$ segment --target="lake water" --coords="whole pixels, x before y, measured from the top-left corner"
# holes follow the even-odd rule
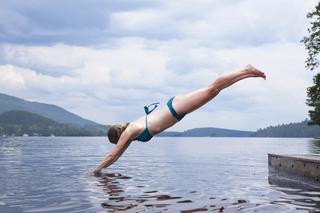
[[[218,212],[320,212],[320,191],[295,188],[288,188],[269,184],[268,177],[267,153],[293,154],[310,153],[320,153],[320,144],[311,139],[255,138],[155,138],[147,143],[134,142],[120,159],[110,167],[104,170],[100,178],[88,175],[94,168],[113,147],[105,138],[71,137],[58,137],[54,138],[38,137],[15,137],[13,138],[0,138],[0,212],[112,212],[116,211],[139,212],[193,212],[197,211]]]

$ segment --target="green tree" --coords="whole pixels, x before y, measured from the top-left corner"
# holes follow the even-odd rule
[[[307,104],[313,108],[314,109],[309,110],[309,115],[312,121],[312,124],[316,124],[320,125],[320,74],[317,74],[313,79],[313,81],[314,85],[308,88],[307,91],[308,96],[307,103]]]
[[[320,52],[320,1],[316,6],[314,11],[307,14],[307,18],[310,19],[310,23],[311,25],[308,29],[308,36],[303,38],[302,41],[305,45],[306,51],[307,49],[308,56],[305,63],[307,69],[313,71],[320,65],[318,57]],[[309,112],[309,114],[312,124],[316,124],[320,125],[320,72],[314,76],[313,81],[314,85],[308,88],[307,91],[308,98],[307,99],[307,105],[313,108]]]

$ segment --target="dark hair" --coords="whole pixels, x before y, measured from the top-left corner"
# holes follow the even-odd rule
[[[124,132],[127,127],[128,127],[129,123],[124,124],[126,125],[113,125],[109,128],[108,133],[108,138],[110,142],[110,143],[117,144],[118,141],[122,133],[123,132]]]

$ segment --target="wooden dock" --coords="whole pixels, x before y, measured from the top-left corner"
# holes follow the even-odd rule
[[[316,187],[320,187],[320,155],[311,155],[313,154],[306,155],[288,155],[268,154],[269,176],[269,182],[280,182],[276,181],[277,177],[282,177],[289,180],[296,181],[300,185],[311,185]],[[279,181],[282,182],[284,181]]]

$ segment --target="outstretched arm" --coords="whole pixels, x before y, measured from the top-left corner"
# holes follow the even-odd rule
[[[129,146],[131,142],[130,138],[130,134],[129,131],[126,131],[122,133],[116,146],[112,151],[111,153],[107,155],[103,161],[97,166],[94,172],[94,174],[98,174],[102,169],[107,167],[109,166],[118,160],[118,159],[128,147]]]

